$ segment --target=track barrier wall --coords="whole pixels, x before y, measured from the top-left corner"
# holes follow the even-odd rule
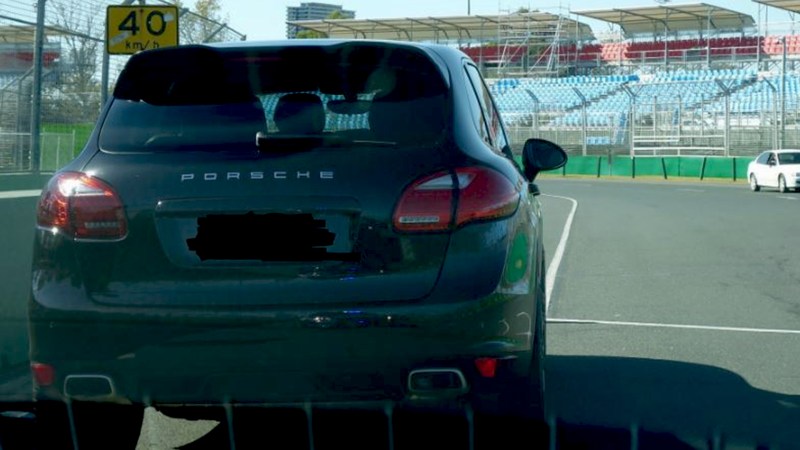
[[[43,188],[52,176],[52,173],[43,173],[38,175],[34,174],[6,174],[0,175],[0,192],[7,191],[44,189]]]
[[[611,156],[584,156],[570,155],[568,162],[563,168],[545,172],[546,174],[566,176],[571,175],[577,175],[602,177],[606,176],[627,177],[634,178],[638,177],[681,178],[714,179],[719,180],[742,181],[747,179],[747,166],[753,158],[747,157],[681,156],[647,157]]]

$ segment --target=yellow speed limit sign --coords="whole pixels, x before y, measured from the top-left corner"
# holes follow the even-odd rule
[[[156,6],[116,5],[107,7],[106,46],[109,54],[132,54],[145,50],[178,45],[178,8],[174,6]]]

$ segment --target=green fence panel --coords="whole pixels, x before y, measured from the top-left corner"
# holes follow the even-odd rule
[[[545,171],[540,172],[540,174],[556,176],[564,176],[564,169],[563,167],[558,169],[553,170]]]
[[[609,158],[604,156],[602,156],[599,160],[599,174],[602,178],[602,176],[607,176],[612,175],[612,167],[609,163]]]
[[[612,158],[611,171],[611,175],[617,176],[621,176],[630,177],[633,175],[633,161],[630,157],[624,156],[620,156]]]
[[[731,158],[717,157],[707,157],[706,166],[703,175],[706,178],[722,178],[733,179],[733,161]]]
[[[664,173],[662,163],[662,159],[658,157],[642,157],[636,158],[635,175],[636,177],[643,176],[659,176],[663,177]]]
[[[748,157],[734,157],[735,163],[735,170],[734,172],[736,180],[747,180],[747,168],[749,164],[754,158]]]
[[[667,177],[677,177],[681,176],[681,157],[665,157],[661,159],[663,159]]]
[[[540,172],[540,174],[555,175],[564,175],[564,169],[563,167],[558,169]],[[514,155],[514,160],[518,163],[520,167],[523,167],[522,159],[522,155]]]
[[[566,174],[571,175],[591,175],[598,176],[598,165],[599,157],[595,156],[570,156],[566,168]]]
[[[679,176],[684,177],[691,177],[700,178],[703,165],[704,158],[700,157],[681,157],[680,160],[679,172]]]

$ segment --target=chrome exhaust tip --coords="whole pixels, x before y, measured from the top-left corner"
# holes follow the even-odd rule
[[[411,371],[408,377],[408,390],[412,395],[419,396],[456,396],[468,392],[469,388],[466,379],[461,370],[454,368],[431,368],[429,369],[419,369]]]
[[[64,382],[64,394],[69,397],[80,399],[91,399],[106,398],[114,396],[116,392],[112,381],[110,377],[103,375],[94,375],[83,374],[79,375],[68,375]]]

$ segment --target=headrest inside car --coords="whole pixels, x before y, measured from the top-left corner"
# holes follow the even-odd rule
[[[282,96],[278,101],[274,114],[274,120],[279,132],[287,134],[318,134],[323,132],[326,120],[324,107],[322,101],[319,96],[309,93],[293,93]]]

